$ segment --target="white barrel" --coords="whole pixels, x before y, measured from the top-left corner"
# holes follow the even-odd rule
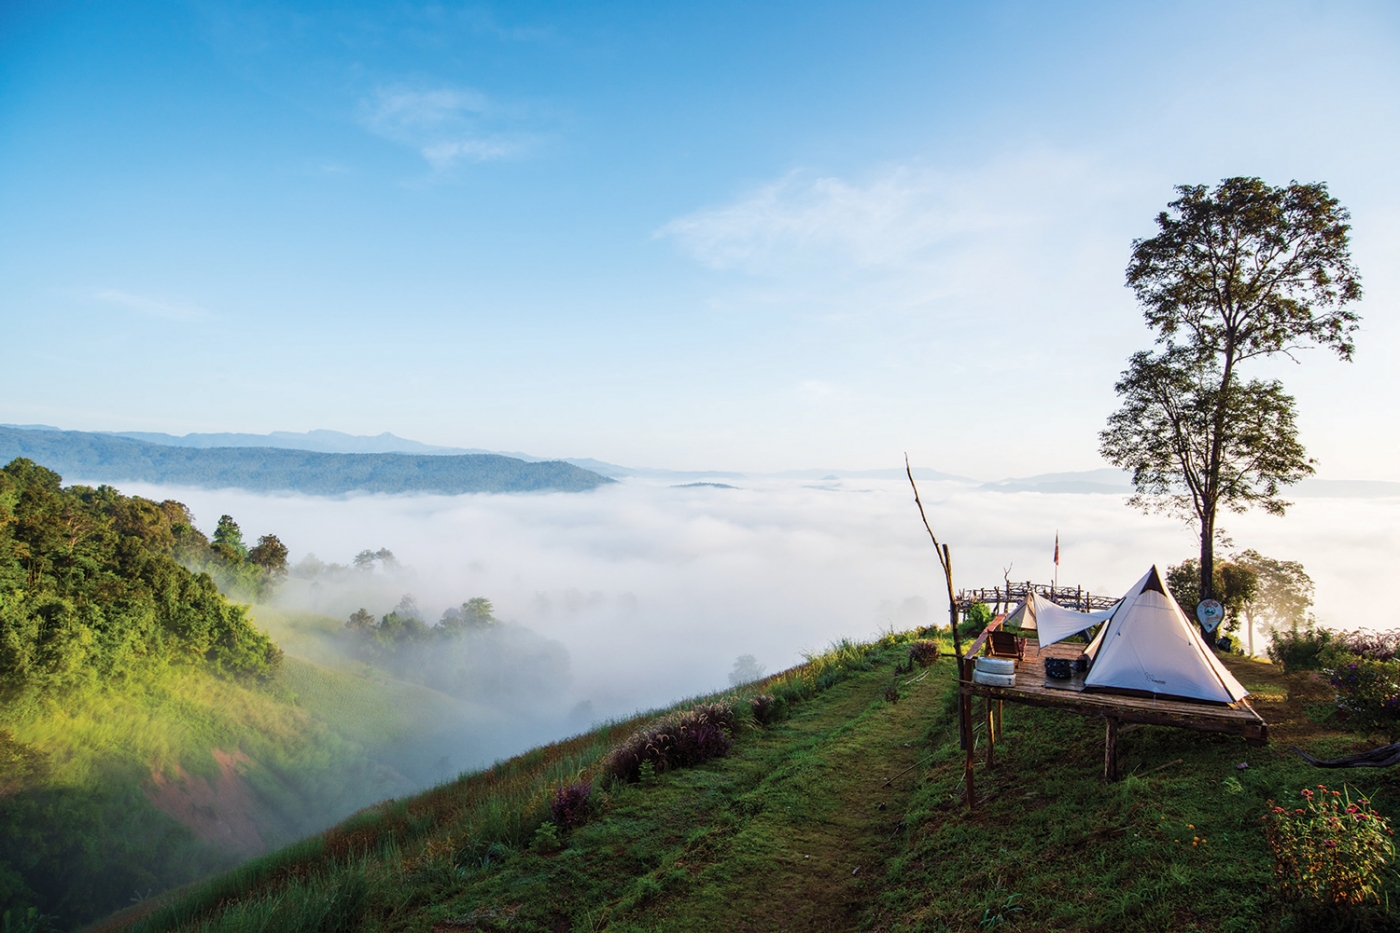
[[[1004,687],[1011,687],[1015,685],[1015,674],[1000,674],[979,670],[973,670],[973,682],[981,685]]]
[[[1010,658],[976,657],[975,662],[975,670],[996,674],[1015,674],[1015,660]]]

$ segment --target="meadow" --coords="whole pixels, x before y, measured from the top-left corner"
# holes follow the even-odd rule
[[[326,832],[102,924],[103,931],[458,930],[620,931],[785,930],[1260,930],[1392,928],[1389,900],[1399,892],[1393,871],[1380,878],[1382,902],[1336,914],[1312,914],[1280,898],[1261,821],[1276,801],[1291,805],[1307,787],[1327,782],[1353,799],[1364,795],[1389,819],[1400,817],[1400,789],[1389,773],[1320,773],[1288,750],[1294,743],[1316,754],[1341,754],[1368,744],[1336,722],[1329,689],[1316,675],[1235,657],[1226,662],[1253,691],[1271,727],[1272,745],[1250,749],[1238,740],[1147,726],[1120,738],[1122,781],[1102,783],[1102,725],[1070,714],[1008,705],[997,768],[980,776],[978,806],[970,811],[962,797],[952,666],[945,655],[925,670],[907,663],[911,632],[841,645],[781,674],[730,692],[680,703],[729,702],[742,711],[760,692],[774,696],[787,713],[763,726],[751,717],[736,725],[731,752],[693,768],[645,771],[639,782],[608,782],[602,772],[610,748],[666,711],[616,722],[443,784],[424,794],[374,807]],[[572,829],[550,822],[558,787],[591,780],[593,811]]]

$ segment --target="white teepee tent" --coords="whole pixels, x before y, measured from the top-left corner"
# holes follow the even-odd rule
[[[1031,591],[1022,603],[1006,617],[1003,627],[1037,631],[1038,642],[1041,648],[1062,640],[1108,619],[1112,616],[1114,609],[1085,613],[1065,608]]]
[[[1248,693],[1203,641],[1197,627],[1189,621],[1167,590],[1155,565],[1125,596],[1085,652],[1094,660],[1085,680],[1085,689],[1139,694],[1226,704],[1242,699]]]

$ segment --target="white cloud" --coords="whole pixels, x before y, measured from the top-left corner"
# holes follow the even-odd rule
[[[726,203],[676,218],[655,231],[655,237],[670,239],[694,259],[714,269],[746,277],[749,290],[740,300],[750,303],[799,303],[808,307],[857,313],[920,308],[939,301],[947,314],[969,316],[987,307],[1045,306],[1047,294],[1065,293],[1085,282],[1118,284],[1125,238],[1103,215],[1121,211],[1132,180],[1107,171],[1092,157],[1040,147],[961,170],[938,169],[918,160],[890,166],[857,180],[797,170]],[[1107,265],[1105,243],[1116,251]]]
[[[485,95],[470,89],[441,88],[425,91],[417,91],[400,88],[380,88],[365,105],[369,124],[374,128],[388,135],[454,124],[466,116],[486,114],[491,107]]]
[[[191,322],[209,319],[211,315],[204,310],[186,305],[177,304],[112,289],[102,289],[93,293],[93,297],[100,301],[121,306],[148,316],[164,320],[178,322]]]
[[[384,138],[417,149],[424,159],[437,170],[446,170],[461,162],[480,162],[514,159],[525,155],[537,144],[536,136],[513,128],[525,117],[519,108],[507,106],[474,89],[441,87],[423,90],[397,86],[380,88],[361,103],[361,122],[370,131]]]
[[[667,223],[657,235],[674,237],[697,259],[715,268],[735,268],[761,273],[806,255],[834,253],[855,267],[885,267],[906,265],[928,249],[985,231],[1026,225],[1031,219],[1025,210],[983,203],[965,181],[936,171],[900,165],[863,184],[796,171],[728,205],[703,210]]]
[[[516,158],[526,154],[530,147],[529,141],[519,138],[488,137],[477,139],[462,139],[433,144],[422,148],[421,153],[430,164],[439,169],[448,168],[460,160],[480,162]]]

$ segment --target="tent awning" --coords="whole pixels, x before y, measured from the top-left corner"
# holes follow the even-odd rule
[[[1037,631],[1039,644],[1042,648],[1070,637],[1110,618],[1117,607],[1088,613],[1064,608],[1033,592],[1005,619],[1004,628],[1016,627]]]

